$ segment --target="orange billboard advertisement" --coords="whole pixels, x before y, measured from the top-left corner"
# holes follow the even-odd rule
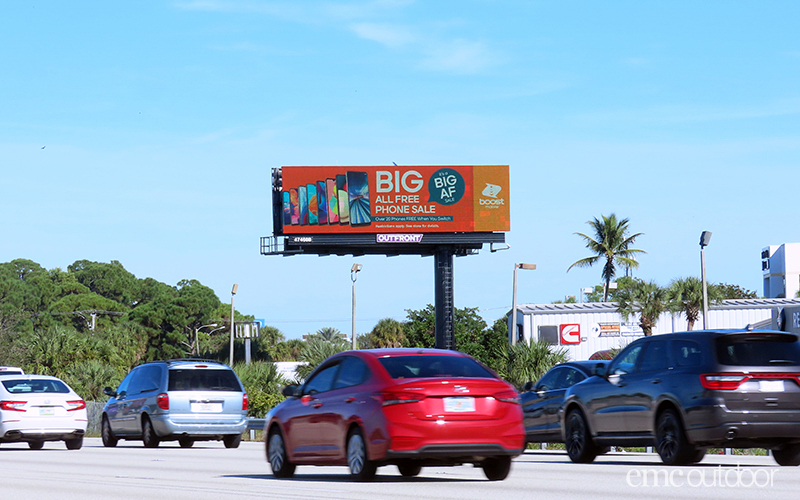
[[[282,168],[283,234],[398,233],[465,232],[510,231],[509,183],[509,166],[405,166],[377,167],[290,166]]]

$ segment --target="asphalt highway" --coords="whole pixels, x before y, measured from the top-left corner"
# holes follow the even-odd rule
[[[393,466],[381,467],[374,482],[358,483],[350,481],[345,467],[299,467],[293,480],[279,480],[272,477],[262,442],[243,442],[238,449],[226,449],[218,442],[196,443],[192,449],[180,448],[177,443],[163,443],[157,449],[145,449],[140,442],[121,441],[116,448],[104,448],[98,438],[86,438],[82,450],[68,451],[62,443],[46,443],[43,450],[29,450],[26,444],[0,444],[0,481],[4,498],[45,499],[114,499],[217,500],[229,498],[244,498],[308,500],[331,499],[373,500],[386,499],[443,500],[478,499],[482,500],[555,499],[585,500],[610,499],[770,499],[800,499],[800,467],[778,467],[770,457],[712,455],[691,467],[664,467],[656,455],[640,453],[612,453],[599,457],[592,465],[572,464],[564,452],[531,450],[516,459],[507,480],[496,482],[487,481],[481,469],[472,466],[425,468],[417,478],[402,478]]]

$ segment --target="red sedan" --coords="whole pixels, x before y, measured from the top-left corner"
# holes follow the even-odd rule
[[[403,476],[416,476],[423,466],[441,466],[471,463],[481,467],[489,480],[501,480],[506,478],[510,470],[512,458],[521,454],[526,443],[518,391],[473,358],[460,352],[430,349],[377,349],[342,352],[328,358],[310,375],[304,384],[286,386],[283,394],[289,397],[267,414],[265,428],[267,458],[276,477],[291,478],[297,465],[348,465],[353,479],[368,480],[374,476],[379,465],[396,465]]]

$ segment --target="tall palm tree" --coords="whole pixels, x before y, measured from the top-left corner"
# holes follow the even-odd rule
[[[691,331],[698,318],[703,305],[702,283],[701,278],[691,277],[677,279],[672,281],[668,289],[668,293],[669,307],[673,312],[682,313],[686,316],[687,322],[687,330]],[[720,288],[712,284],[708,284],[707,289],[707,296],[709,303],[721,303],[723,296]]]
[[[567,271],[575,267],[590,267],[604,258],[602,277],[605,283],[604,302],[608,300],[609,287],[611,280],[616,274],[616,266],[621,266],[635,270],[639,265],[635,257],[640,253],[647,253],[639,249],[631,248],[636,238],[644,233],[637,233],[629,236],[629,218],[618,220],[614,213],[609,216],[602,215],[600,220],[595,217],[592,221],[587,222],[594,230],[594,237],[578,232],[573,233],[585,239],[586,245],[595,255],[577,261],[570,266]]]
[[[668,293],[666,289],[658,286],[655,282],[645,282],[640,279],[635,279],[633,284],[619,291],[614,295],[617,302],[617,310],[626,321],[632,315],[639,315],[639,323],[646,337],[652,335],[652,330],[661,314],[667,310]]]

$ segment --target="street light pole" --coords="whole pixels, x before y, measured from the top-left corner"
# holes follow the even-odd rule
[[[526,269],[533,270],[537,269],[535,264],[514,263],[513,287],[512,308],[512,334],[511,345],[515,345],[517,341],[517,269]]]
[[[234,317],[235,313],[234,304],[234,297],[238,290],[238,284],[234,284],[232,289],[231,296],[231,316],[230,339],[230,347],[229,364],[232,368],[233,365],[234,351],[234,334],[235,324]]]
[[[351,269],[352,293],[352,339],[352,349],[355,350],[357,349],[356,329],[356,285],[357,275],[361,270],[363,266],[358,263],[354,263]]]
[[[701,271],[702,283],[703,305],[703,329],[706,330],[707,328],[708,304],[706,275],[704,252],[704,247],[708,245],[710,241],[712,233],[709,231],[703,231],[701,234],[700,244],[701,250]]]
[[[203,328],[210,327],[216,327],[218,323],[213,323],[211,324],[203,325],[197,328],[195,328],[195,348],[196,354],[199,358],[200,353],[198,331]]]

